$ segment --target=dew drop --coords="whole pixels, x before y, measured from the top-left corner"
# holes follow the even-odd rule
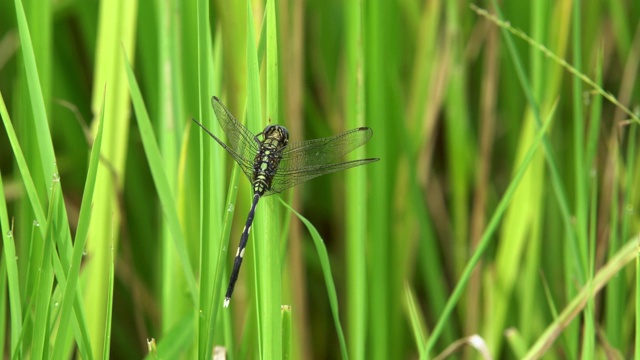
[[[228,208],[227,209],[228,212],[232,212],[234,210],[234,206],[233,204],[229,204]]]
[[[13,236],[13,235],[12,231],[7,231],[6,235],[8,238],[12,238]]]
[[[15,255],[15,259],[17,262],[19,257],[17,255],[16,257]]]
[[[58,307],[59,306],[59,302],[57,301],[55,302],[54,303],[54,307]]]
[[[53,182],[59,182],[60,180],[60,176],[57,172],[53,174]]]
[[[33,226],[38,227],[40,226],[39,222],[36,220],[33,221]]]

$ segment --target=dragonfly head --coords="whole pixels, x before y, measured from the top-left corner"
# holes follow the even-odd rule
[[[288,143],[289,136],[288,131],[285,127],[278,125],[268,125],[263,131],[262,133],[265,139],[271,138],[276,140],[284,146]]]

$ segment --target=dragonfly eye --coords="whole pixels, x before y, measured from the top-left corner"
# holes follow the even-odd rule
[[[278,127],[281,132],[282,138],[285,144],[289,143],[288,142],[289,136],[288,131],[285,127],[281,126],[278,126]]]
[[[263,131],[262,133],[265,138],[275,138],[279,140],[280,141],[284,142],[285,146],[288,142],[288,131],[285,127],[278,125],[268,125]]]

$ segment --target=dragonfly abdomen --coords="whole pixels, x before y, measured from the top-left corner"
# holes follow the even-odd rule
[[[245,248],[246,248],[248,240],[255,214],[256,207],[260,198],[260,194],[256,193],[253,198],[252,204],[244,227],[241,236],[240,242],[236,254],[232,271],[223,306],[228,307],[238,276],[241,265],[243,260]]]

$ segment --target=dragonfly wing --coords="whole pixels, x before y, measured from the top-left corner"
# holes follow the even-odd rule
[[[252,162],[240,155],[233,149],[226,144],[218,138],[203,125],[195,119],[192,119],[195,123],[199,125],[204,131],[224,148],[232,157],[238,164],[249,179],[250,181],[252,177],[253,166]]]
[[[279,168],[272,181],[271,188],[263,195],[266,196],[281,192],[287,189],[312,179],[316,177],[331,173],[374,162],[380,160],[376,158],[369,158],[339,163],[309,167],[301,169],[293,169],[287,170]]]
[[[214,96],[212,99],[212,106],[213,108],[219,123],[227,137],[228,147],[232,149],[237,156],[243,158],[245,162],[252,163],[259,149],[259,140],[243,125],[235,119],[235,118],[227,109],[218,98]],[[233,158],[240,163],[236,157]]]
[[[372,134],[372,129],[365,127],[359,127],[334,136],[289,144],[283,152],[279,166],[279,170],[288,171],[293,171],[297,169],[316,168],[323,165],[328,165],[333,163],[348,153],[361,146],[371,138]]]

